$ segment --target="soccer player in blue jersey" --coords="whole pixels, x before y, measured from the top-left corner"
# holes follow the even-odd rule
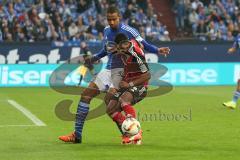
[[[236,90],[233,95],[233,99],[231,101],[225,102],[222,104],[225,106],[232,109],[235,109],[237,105],[237,102],[240,96],[240,79],[238,79],[237,87]],[[228,53],[232,54],[233,53],[237,51],[237,50],[240,46],[240,35],[238,35],[232,47],[228,49]]]
[[[92,99],[100,93],[100,91],[107,91],[106,102],[107,104],[110,96],[117,92],[118,87],[119,89],[119,84],[122,78],[121,74],[123,71],[123,63],[119,57],[119,55],[112,54],[111,52],[115,52],[114,49],[112,51],[110,45],[106,45],[97,54],[87,61],[88,63],[92,63],[97,60],[98,60],[107,55],[109,59],[107,65],[106,69],[102,70],[89,84],[88,88],[87,88],[82,92],[80,101],[78,105],[76,116],[75,127],[75,131],[69,135],[60,136],[59,139],[65,142],[82,143],[82,131],[84,124],[86,118],[89,111],[89,105]],[[123,33],[127,35],[129,39],[134,39],[143,45],[144,49],[149,52],[159,54],[165,56],[169,54],[170,50],[168,47],[159,48],[146,42],[140,35],[137,30],[121,22],[120,21],[120,11],[115,7],[109,7],[107,11],[107,19],[109,26],[105,27],[104,32],[104,38],[105,44],[109,44],[109,43],[114,41],[115,37],[118,33]]]

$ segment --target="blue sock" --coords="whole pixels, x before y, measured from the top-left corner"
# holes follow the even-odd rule
[[[75,129],[75,133],[77,138],[81,138],[83,126],[89,110],[89,104],[85,103],[80,101],[78,105],[76,116]]]
[[[237,103],[238,100],[240,96],[240,92],[238,91],[237,90],[234,94],[233,98],[233,102]]]

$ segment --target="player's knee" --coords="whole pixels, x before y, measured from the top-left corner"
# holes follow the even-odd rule
[[[81,102],[84,102],[89,104],[91,101],[93,97],[92,97],[85,95],[81,95]]]
[[[81,101],[86,103],[90,103],[90,102],[92,98],[89,90],[88,89],[87,87],[82,93],[81,96]]]
[[[90,103],[92,99],[100,93],[100,92],[95,84],[90,83],[89,87],[84,90],[81,95],[81,101],[86,103]]]
[[[132,100],[132,96],[128,94],[126,94],[122,95],[119,99],[119,102],[124,105],[126,104],[130,104]]]

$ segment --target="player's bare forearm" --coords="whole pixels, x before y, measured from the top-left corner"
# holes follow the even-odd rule
[[[150,80],[151,76],[150,72],[146,72],[146,73],[140,75],[139,77],[132,81],[132,83],[135,85],[133,86],[137,86],[140,85],[149,80]]]
[[[136,79],[130,82],[129,83],[125,81],[121,81],[119,84],[120,89],[121,88],[125,88],[124,89],[134,86],[137,86],[142,84],[147,81],[150,80],[151,76],[152,75],[148,72],[144,73],[137,77],[133,79]]]

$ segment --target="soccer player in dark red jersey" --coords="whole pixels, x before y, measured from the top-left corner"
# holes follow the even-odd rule
[[[133,39],[128,41],[128,37],[123,33],[120,33],[116,35],[115,41],[117,50],[116,54],[120,54],[124,65],[124,72],[122,81],[119,84],[119,89],[117,93],[113,96],[109,103],[107,108],[107,112],[118,125],[121,125],[126,118],[130,117],[136,118],[136,112],[133,105],[142,100],[147,94],[147,89],[148,81],[151,77],[148,66],[145,59],[144,53],[142,47],[140,43]],[[142,137],[142,130],[138,134],[131,137],[123,135],[122,142],[123,144],[134,143],[140,144]],[[125,114],[121,113],[122,110]]]

